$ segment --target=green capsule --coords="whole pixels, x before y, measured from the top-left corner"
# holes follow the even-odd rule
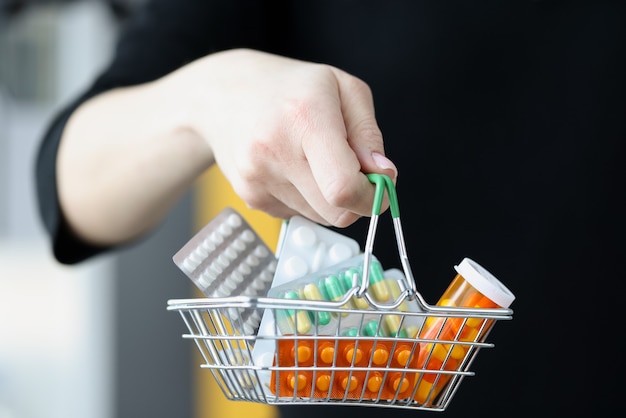
[[[347,290],[343,286],[343,284],[339,277],[335,275],[329,275],[324,278],[322,282],[325,293],[331,301],[337,301],[342,300]],[[347,309],[351,308],[349,302],[341,306],[341,308]],[[341,315],[346,317],[347,313]]]
[[[298,333],[307,333],[311,328],[311,321],[306,311],[298,310],[285,310],[286,317],[290,323],[292,329],[297,329]],[[297,292],[293,291],[288,291],[283,294],[283,298],[288,299],[300,299]]]
[[[354,268],[350,268],[343,273],[344,284],[346,289],[351,289],[354,285],[359,286],[360,286],[360,273],[358,269]],[[353,279],[356,274],[357,278],[357,282],[355,283],[354,284]]]
[[[335,275],[330,275],[324,278],[324,287],[328,296],[331,301],[337,301],[342,299],[346,291],[338,277]]]
[[[359,333],[358,328],[354,327],[353,327],[346,330],[342,333],[342,336],[355,337],[359,335]]]
[[[359,270],[355,268],[350,268],[342,274],[346,291],[353,287],[353,278],[355,274],[358,276],[356,285],[360,286],[359,280],[360,278]],[[365,298],[360,298],[356,296],[350,298],[354,306],[358,309],[364,310],[370,308],[369,304]]]
[[[382,333],[379,327],[379,325],[378,321],[373,320],[368,322],[368,323],[364,325],[362,331],[364,335],[371,336],[382,335]]]
[[[384,316],[383,320],[383,324],[386,332],[386,335],[390,337],[397,337],[408,338],[408,334],[405,329],[400,327],[401,321],[401,315],[389,314]]]

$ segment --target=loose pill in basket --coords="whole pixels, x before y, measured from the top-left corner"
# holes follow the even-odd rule
[[[255,296],[265,296],[271,285],[277,264],[274,254],[239,213],[228,206],[214,218],[186,243],[173,257],[175,264],[187,275],[203,294],[209,297],[225,297],[238,295]],[[240,331],[246,334],[253,334],[259,326],[263,310],[229,310],[229,316],[235,327],[241,327]]]

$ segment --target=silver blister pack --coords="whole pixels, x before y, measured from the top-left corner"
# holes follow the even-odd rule
[[[192,281],[205,296],[213,298],[236,296],[266,296],[276,271],[277,261],[273,252],[239,213],[230,206],[222,211],[188,241],[173,257],[174,262]],[[258,328],[263,313],[261,309],[253,311],[229,312],[228,316],[237,324],[242,326],[244,334],[254,334]]]

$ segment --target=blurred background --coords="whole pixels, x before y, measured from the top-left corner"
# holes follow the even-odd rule
[[[38,143],[48,123],[61,106],[83,89],[110,58],[117,33],[142,0],[56,0],[0,0],[0,418],[36,418],[193,417],[193,377],[199,363],[193,360],[192,345],[180,336],[186,331],[180,317],[166,310],[167,299],[186,298],[192,294],[190,283],[172,263],[172,256],[192,236],[192,195],[184,198],[161,227],[140,245],[72,267],[58,265],[53,259],[36,208],[34,189],[34,157]]]

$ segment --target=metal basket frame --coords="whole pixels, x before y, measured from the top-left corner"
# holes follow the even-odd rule
[[[376,186],[376,194],[365,245],[362,280],[359,284],[355,276],[354,284],[341,301],[332,302],[244,296],[168,300],[167,309],[180,314],[189,332],[182,337],[194,341],[203,359],[202,367],[210,370],[227,399],[275,405],[292,404],[336,404],[441,411],[446,409],[464,378],[475,374],[469,369],[480,349],[494,347],[486,340],[494,321],[512,319],[512,310],[508,308],[467,308],[445,307],[428,304],[418,292],[411,270],[403,237],[395,188],[391,180],[386,176],[371,174],[367,176]],[[375,235],[385,190],[388,195],[401,264],[407,281],[395,303],[380,305],[368,293],[368,275]],[[347,364],[341,364],[335,359],[330,363],[320,361],[319,349],[322,343],[334,345],[335,350],[348,343],[356,349],[363,346],[372,354],[377,346],[394,353],[400,346],[409,351],[411,356],[425,344],[442,344],[448,347],[463,346],[466,351],[464,358],[453,370],[442,368],[435,371],[409,362],[400,367],[389,361],[383,364],[373,364],[373,354],[359,363],[354,359]],[[433,318],[451,319],[457,317],[462,329],[469,320],[483,321],[476,338],[471,341],[459,339],[459,333],[448,340],[438,334],[432,338],[420,338],[421,328],[414,337],[367,335],[345,336],[340,334],[341,318],[346,313],[363,324],[375,317],[381,325],[388,315],[394,315],[401,322],[416,321],[422,324]],[[339,318],[336,332],[332,335],[318,333],[318,323],[314,324],[312,332],[283,335],[274,323],[274,331],[268,335],[247,335],[243,330],[243,321],[246,311],[260,309],[271,312],[275,318],[282,312],[289,311],[328,312]],[[375,375],[383,377],[383,381],[392,375],[410,381],[410,387],[404,392],[387,388],[372,392],[362,385],[355,390],[341,387],[336,382],[338,375],[351,380],[353,376],[366,380]],[[283,381],[286,374],[297,382],[300,376],[312,378],[330,376],[330,388],[321,396],[312,385],[303,389],[287,387]],[[440,378],[448,382],[439,393],[416,396],[420,383],[427,376],[435,376],[434,386]],[[285,350],[296,350],[309,349],[313,354],[310,360],[300,363],[297,355],[292,363],[284,360]],[[344,305],[353,297],[365,298],[372,310],[346,309]],[[259,362],[253,347],[261,344],[270,348],[271,361]],[[416,301],[420,312],[411,312],[396,310],[406,300]]]

